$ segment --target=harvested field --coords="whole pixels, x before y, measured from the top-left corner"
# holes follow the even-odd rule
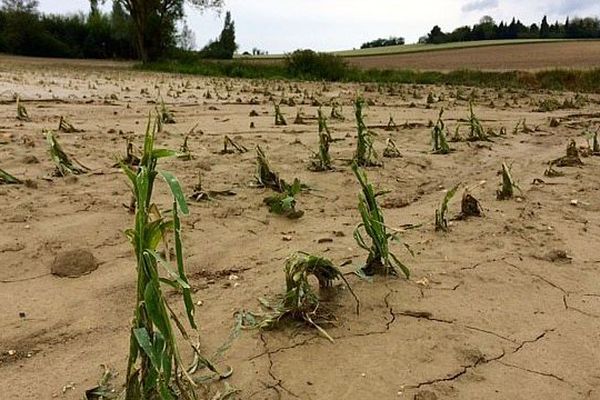
[[[356,315],[352,296],[338,284],[322,302],[335,316],[334,323],[323,326],[336,342],[331,343],[309,327],[289,326],[270,331],[244,330],[224,356],[215,360],[219,367],[232,366],[232,376],[207,388],[211,400],[226,382],[239,390],[238,399],[599,399],[600,257],[593,249],[600,239],[600,157],[590,154],[584,132],[594,132],[600,124],[600,96],[557,93],[402,85],[385,86],[215,79],[66,64],[0,60],[0,167],[26,184],[0,186],[0,391],[5,399],[81,399],[86,389],[96,386],[105,364],[118,374],[112,382],[117,388],[124,380],[135,291],[135,257],[122,231],[133,226],[126,176],[112,164],[125,150],[128,138],[139,148],[147,119],[161,95],[177,123],[165,125],[158,137],[158,147],[179,149],[187,135],[192,158],[161,161],[159,166],[176,174],[189,195],[201,172],[205,189],[234,191],[236,195],[207,202],[190,202],[191,215],[182,219],[185,260],[197,309],[196,316],[206,354],[212,354],[229,336],[236,312],[261,310],[258,298],[271,298],[284,290],[283,264],[290,253],[301,250],[327,257],[342,268],[361,302],[361,315]],[[365,169],[375,188],[391,192],[379,198],[389,228],[396,228],[415,254],[411,257],[400,243],[390,242],[391,250],[412,270],[412,278],[376,277],[370,282],[352,274],[368,257],[351,236],[361,217],[357,209],[359,186],[349,166],[357,142],[352,105],[358,91],[367,99],[366,122],[376,134],[375,149],[381,156],[388,138],[395,142],[403,157],[383,159],[384,166]],[[299,194],[297,207],[306,213],[296,221],[270,213],[262,200],[273,191],[253,187],[256,145],[260,145],[281,177],[291,182],[296,176],[311,189]],[[331,120],[333,172],[310,172],[307,167],[318,142],[316,117],[319,102],[328,116],[333,102],[341,104],[344,120]],[[449,139],[457,128],[463,140],[468,136],[469,98],[473,100],[475,113],[491,141],[450,141],[450,154],[431,154],[431,121],[435,121],[442,106]],[[64,150],[91,170],[88,174],[56,178],[42,129],[57,129],[61,116],[82,132],[55,132]],[[91,272],[78,278],[60,278],[49,273],[57,254],[78,248],[90,251]],[[571,139],[581,150],[583,166],[553,168],[563,176],[545,177],[549,162],[563,156]],[[449,205],[449,233],[435,231],[434,215],[447,190],[460,182],[463,186]],[[502,163],[509,165],[520,189],[512,200],[497,201]],[[464,186],[480,201],[484,216],[458,220]],[[250,150],[242,154],[220,154],[225,134]],[[286,102],[280,107],[289,125],[275,126],[272,100]],[[14,94],[19,94],[31,120],[18,120]],[[161,187],[156,199],[165,208],[170,208],[168,193]],[[294,117],[301,108],[306,124],[294,124]],[[496,63],[492,50],[475,49]],[[444,57],[444,52],[405,57]],[[528,52],[526,44],[513,50]]]
[[[465,69],[499,71],[512,70],[536,70],[556,68],[564,68],[583,69],[596,68],[600,63],[600,41],[591,41],[552,42],[529,44],[513,44],[493,45],[484,47],[434,50],[424,52],[404,53],[363,57],[348,57],[349,64],[365,68],[394,69],[411,69],[445,71]]]

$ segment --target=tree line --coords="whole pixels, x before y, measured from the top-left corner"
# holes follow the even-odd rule
[[[184,18],[184,6],[186,2],[201,9],[210,8],[221,9],[223,5],[222,0],[91,0],[89,12],[70,15],[45,14],[40,12],[38,0],[2,0],[0,11],[0,52],[19,55],[45,57],[138,59],[147,62],[191,52],[195,46],[193,33],[185,23],[180,31],[176,24]],[[235,41],[235,26],[229,11],[225,18],[225,25],[219,37],[211,42],[197,54],[202,57],[226,59],[231,58],[237,49]],[[100,6],[107,1],[112,1],[112,9],[108,12],[103,12]]]
[[[367,42],[363,43],[360,48],[362,49],[371,48],[385,47],[389,46],[404,45],[406,40],[402,37],[390,37],[388,38],[382,38]]]
[[[425,36],[420,39],[419,43],[437,44],[455,42],[486,40],[515,39],[589,39],[600,38],[600,20],[596,18],[582,18],[566,19],[563,24],[557,21],[550,25],[545,15],[540,24],[534,23],[528,26],[514,18],[509,24],[503,21],[498,24],[490,16],[484,16],[479,23],[472,26],[466,26],[460,27],[451,32],[445,32],[437,25]]]

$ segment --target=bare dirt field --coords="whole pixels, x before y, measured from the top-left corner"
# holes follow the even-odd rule
[[[81,399],[85,390],[97,385],[104,364],[119,373],[112,384],[123,384],[135,292],[135,256],[123,233],[134,221],[127,208],[131,196],[124,174],[112,166],[130,138],[139,147],[148,115],[160,93],[177,120],[158,135],[159,146],[178,149],[187,133],[194,160],[168,160],[161,167],[176,174],[189,194],[200,171],[207,190],[232,189],[238,195],[204,203],[190,202],[191,214],[184,219],[183,236],[187,266],[195,299],[203,346],[209,356],[228,337],[237,311],[260,310],[259,297],[271,298],[284,290],[283,263],[291,252],[301,250],[323,255],[350,273],[363,265],[367,256],[351,235],[360,218],[357,208],[359,186],[348,165],[356,145],[352,102],[358,92],[368,99],[367,122],[378,134],[375,147],[381,155],[387,138],[393,138],[403,157],[384,160],[384,167],[366,169],[370,180],[378,189],[391,191],[380,199],[389,227],[417,226],[400,234],[416,255],[410,256],[399,242],[390,246],[412,271],[411,279],[375,277],[371,282],[347,275],[363,306],[357,316],[351,294],[339,288],[324,302],[337,318],[334,325],[324,325],[336,342],[330,343],[313,329],[292,326],[270,331],[245,330],[216,365],[234,369],[227,383],[240,390],[238,399],[600,399],[600,256],[596,249],[600,236],[600,157],[584,157],[582,167],[557,168],[564,176],[544,177],[548,162],[564,155],[570,139],[587,147],[584,130],[594,131],[600,123],[600,96],[585,96],[576,108],[537,112],[539,101],[573,99],[576,94],[401,85],[389,86],[246,81],[148,73],[106,67],[0,59],[0,168],[28,182],[24,185],[0,185],[0,397],[7,399]],[[263,146],[273,166],[286,181],[297,177],[312,189],[299,195],[297,207],[306,213],[299,221],[270,214],[262,201],[271,191],[252,187],[256,145]],[[452,142],[453,154],[431,155],[429,123],[444,106],[447,126],[466,136],[469,95],[484,127],[508,132],[490,142]],[[329,120],[335,142],[331,149],[336,171],[319,173],[306,170],[312,149],[317,150],[317,126],[314,118],[301,125],[292,124],[298,107],[312,118],[320,101],[326,114],[333,99],[342,103],[345,121]],[[435,232],[433,219],[446,190],[458,183],[470,187],[484,209],[483,217],[451,222],[450,233]],[[56,129],[62,115],[83,133],[55,133],[65,150],[93,170],[87,175],[56,179],[42,129]],[[49,273],[54,257],[62,251],[83,248],[92,252],[100,264],[97,270],[78,278],[60,278]],[[512,164],[513,174],[522,191],[519,198],[499,202],[496,197],[502,162]],[[289,125],[275,127],[271,100],[292,99],[298,106],[281,106]],[[225,134],[251,150],[243,154],[220,155]],[[32,121],[17,121],[14,94],[19,93]],[[459,214],[462,189],[450,205],[450,218]],[[156,198],[166,209],[171,205],[163,187]],[[580,48],[566,59],[592,57]],[[497,63],[492,47],[481,59]],[[205,398],[212,398],[225,382],[216,383]],[[399,126],[385,131],[390,114]],[[441,53],[406,57],[429,57],[437,63]],[[515,46],[515,53],[528,54],[527,46]],[[525,118],[527,129],[512,129]],[[427,105],[427,94],[433,93],[433,104]],[[551,128],[551,117],[561,123]]]
[[[491,70],[537,70],[555,68],[568,68],[579,69],[596,68],[600,63],[600,41],[578,41],[576,42],[560,42],[492,46],[472,48],[452,49],[402,54],[396,54],[362,57],[347,57],[350,64],[365,68],[438,70],[439,71],[449,71],[458,69]]]

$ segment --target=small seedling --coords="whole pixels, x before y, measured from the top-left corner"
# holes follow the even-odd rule
[[[224,139],[223,150],[219,153],[224,154],[233,154],[237,152],[237,153],[242,154],[247,152],[248,150],[246,147],[237,143],[228,136],[225,136]]]
[[[318,119],[319,151],[313,155],[313,159],[309,168],[314,171],[326,171],[332,169],[331,162],[331,158],[329,153],[330,143],[333,141],[328,127],[326,118],[324,117],[321,108],[318,111]]]
[[[365,172],[355,163],[352,164],[352,169],[359,182],[361,189],[358,208],[361,215],[362,221],[356,228],[354,232],[354,237],[358,245],[369,252],[369,254],[365,265],[362,269],[362,273],[369,276],[376,274],[397,274],[401,272],[408,278],[410,275],[410,271],[389,249],[389,241],[392,239],[398,239],[396,235],[388,233],[388,228],[385,224],[384,217],[377,201],[377,196],[382,193],[376,194],[372,186],[368,181]],[[371,240],[371,246],[367,245],[361,230],[363,230]]]
[[[506,200],[511,199],[514,195],[514,190],[517,189],[520,191],[520,189],[513,179],[511,173],[511,167],[507,166],[505,162],[502,165],[502,173],[501,171],[502,178],[501,185],[499,190],[497,190],[497,200]]]
[[[5,171],[1,169],[0,170],[0,185],[7,184],[22,184],[23,182],[17,178],[11,175]]]
[[[554,166],[561,167],[578,167],[584,165],[580,158],[579,151],[575,141],[571,140],[567,147],[566,151],[566,155],[557,159],[552,161],[550,164]]]
[[[377,155],[373,147],[374,141],[373,139],[374,133],[369,131],[364,121],[363,110],[366,101],[361,97],[357,97],[355,101],[355,114],[357,126],[357,147],[354,159],[355,163],[362,167],[375,166],[380,166],[381,164],[376,161]]]
[[[439,114],[438,119],[432,130],[432,151],[436,154],[447,154],[451,152],[451,150],[448,144],[445,133],[445,124],[442,118],[443,116],[444,110],[442,107]]]
[[[17,96],[16,100],[17,114],[17,119],[24,122],[28,122],[32,120],[30,118],[26,108],[21,102],[19,97]]]
[[[261,316],[257,321],[251,313],[251,327],[257,327],[261,329],[272,329],[287,321],[298,321],[307,323],[317,329],[324,337],[333,342],[333,338],[320,326],[323,322],[330,322],[329,317],[325,312],[318,295],[310,284],[309,277],[314,276],[319,284],[319,290],[328,290],[336,280],[342,280],[348,288],[356,302],[356,311],[359,312],[360,304],[358,299],[343,274],[330,260],[298,251],[287,258],[284,269],[286,281],[286,291],[274,305],[261,298],[262,305],[269,310],[266,314]]]
[[[469,109],[470,113],[468,121],[470,130],[467,139],[469,141],[489,141],[489,139],[485,132],[485,130],[482,125],[480,121],[476,116],[474,112],[472,100],[469,104]]]
[[[76,128],[62,116],[60,118],[58,129],[59,132],[68,133],[77,133],[82,132],[84,131]]]
[[[393,140],[389,137],[386,141],[386,146],[383,153],[383,156],[387,158],[401,158],[402,156],[400,151]]]
[[[435,230],[447,232],[448,230],[448,215],[447,217],[448,209],[448,204],[456,193],[460,185],[460,183],[448,191],[447,191],[443,199],[439,209],[436,209],[435,214]]]
[[[275,119],[275,125],[278,126],[286,126],[287,124],[286,120],[282,113],[281,114],[280,105],[276,103],[274,103]]]
[[[91,170],[83,165],[74,158],[67,155],[63,150],[51,131],[46,131],[46,137],[49,147],[50,154],[56,168],[54,175],[57,176],[62,177],[73,174],[74,175],[78,175],[85,174]]]
[[[296,201],[295,196],[302,191],[302,186],[299,180],[297,178],[292,185],[285,185],[285,189],[283,193],[279,193],[265,198],[264,203],[269,207],[269,211],[276,214],[284,216],[290,219],[299,219],[304,215],[304,211],[296,210]]]

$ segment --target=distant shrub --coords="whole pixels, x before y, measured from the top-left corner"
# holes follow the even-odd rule
[[[330,81],[339,81],[343,79],[347,76],[349,69],[348,65],[344,59],[328,53],[320,53],[310,50],[298,50],[286,56],[285,65],[288,72],[291,76],[308,79],[320,79]]]

